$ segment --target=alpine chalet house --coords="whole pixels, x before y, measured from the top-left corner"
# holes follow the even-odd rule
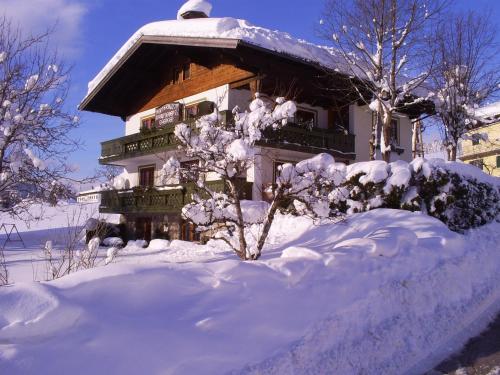
[[[195,240],[197,235],[190,224],[181,221],[180,208],[190,200],[193,187],[178,180],[167,186],[159,186],[159,171],[172,154],[186,166],[196,162],[180,155],[174,132],[175,123],[195,121],[199,116],[211,113],[217,108],[223,123],[231,121],[232,109],[237,106],[244,111],[257,93],[271,101],[279,95],[297,102],[298,111],[285,128],[270,134],[259,145],[252,168],[242,179],[247,188],[246,199],[265,200],[264,191],[273,183],[278,166],[285,162],[296,162],[322,152],[330,153],[339,161],[350,163],[369,159],[369,140],[371,129],[372,113],[367,106],[356,102],[346,78],[335,64],[335,55],[332,49],[295,39],[288,34],[255,26],[246,21],[232,18],[209,18],[212,5],[202,0],[190,0],[179,9],[177,20],[156,22],[144,26],[130,38],[89,85],[89,92],[80,105],[81,109],[120,117],[125,123],[125,136],[102,143],[100,164],[121,166],[125,168],[121,189],[102,192],[100,212],[123,214],[129,239],[165,238]],[[398,117],[393,124],[393,159],[411,160],[411,119],[421,114],[409,112]],[[326,84],[337,89],[334,95],[321,88]]]

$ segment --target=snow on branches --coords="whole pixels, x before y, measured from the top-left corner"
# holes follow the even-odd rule
[[[370,155],[373,160],[376,155],[376,149],[380,146],[381,154],[385,161],[389,161],[391,150],[390,126],[394,113],[401,112],[425,99],[416,94],[416,90],[422,87],[429,75],[429,66],[432,56],[425,43],[431,18],[442,9],[444,1],[407,0],[371,2],[359,1],[339,3],[338,1],[330,0],[327,4],[324,17],[327,21],[320,30],[325,38],[330,41],[344,60],[344,69],[352,79],[352,85],[361,100],[365,101],[377,115],[372,127],[372,133],[370,141]]]
[[[247,171],[254,166],[256,143],[264,138],[265,132],[284,127],[296,111],[295,103],[278,97],[273,108],[257,94],[248,111],[242,112],[237,107],[233,111],[233,120],[230,124],[222,125],[217,111],[198,120],[195,125],[181,124],[176,126],[175,133],[181,144],[180,149],[189,158],[197,160],[184,169],[178,159],[170,158],[165,164],[161,173],[164,184],[175,179],[192,182],[196,187],[191,203],[187,204],[182,211],[183,216],[198,226],[198,230],[213,234],[212,238],[224,241],[232,248],[241,259],[247,260],[259,258],[277,210],[287,209],[295,201],[301,204],[301,209],[316,215],[328,216],[328,205],[322,199],[322,185],[331,183],[335,171],[327,168],[334,162],[331,156],[324,154],[296,165],[286,164],[280,169],[273,191],[273,197],[270,203],[244,200]],[[222,185],[217,185],[217,181],[222,181]]]
[[[48,52],[48,33],[37,36],[25,37],[5,19],[0,19],[0,195],[8,212],[15,213],[23,210],[34,201],[51,201],[55,199],[67,197],[70,193],[69,184],[61,182],[75,168],[67,164],[67,154],[77,148],[79,143],[70,138],[69,132],[78,126],[78,121],[74,122],[74,115],[67,112],[63,105],[69,88],[68,71],[55,55]]]
[[[437,52],[437,63],[432,75],[432,88],[435,92],[434,100],[441,127],[444,143],[447,149],[449,160],[456,160],[459,140],[464,138],[467,132],[482,123],[488,123],[487,119],[483,118],[477,108],[485,103],[489,98],[495,97],[499,90],[500,79],[499,66],[495,59],[498,52],[494,42],[496,35],[493,27],[487,18],[485,19],[474,12],[466,14],[452,15],[438,26],[435,35],[434,47]]]

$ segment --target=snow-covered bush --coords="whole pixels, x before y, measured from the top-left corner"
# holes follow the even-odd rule
[[[439,159],[426,160],[419,158],[410,163],[400,161],[389,163],[378,161],[357,163],[347,167],[346,180],[331,192],[330,197],[332,205],[340,211],[348,214],[365,211],[377,208],[390,208],[424,212],[444,222],[451,229],[455,231],[461,231],[483,225],[494,220],[500,213],[500,183],[498,179],[487,175],[470,165],[451,162],[445,162]]]
[[[116,247],[120,248],[124,246],[124,244],[123,240],[119,237],[108,237],[103,240],[103,245],[109,247]]]

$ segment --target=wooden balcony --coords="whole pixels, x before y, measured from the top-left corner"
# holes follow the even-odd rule
[[[120,138],[107,141],[101,143],[101,156],[99,160],[100,164],[112,164],[119,161],[135,157],[163,152],[176,149],[179,144],[174,134],[175,124],[173,124],[157,130],[145,131]]]
[[[136,187],[132,189],[124,190],[115,190],[103,191],[101,197],[101,203],[99,211],[102,213],[109,213],[128,214],[132,213],[155,214],[166,214],[170,213],[179,214],[183,206],[191,202],[192,195],[196,190],[195,184],[190,183],[181,185],[158,187]],[[245,180],[247,179],[240,179],[242,195],[240,199],[252,199],[252,183]],[[211,189],[222,192],[225,188],[223,180],[207,182]]]
[[[329,130],[316,128],[311,130],[291,124],[277,131],[271,130],[265,132],[265,138],[257,144],[263,146],[295,150],[310,153],[328,152],[336,156],[340,156],[350,159],[355,159],[355,136],[351,134],[346,134]],[[161,129],[134,134],[102,143],[100,164],[113,164],[131,158],[145,155],[161,153],[176,149],[179,144],[174,134],[175,124],[171,124]]]
[[[301,151],[311,153],[327,152],[336,156],[340,156],[354,160],[355,158],[355,135],[326,129],[315,128],[311,130],[305,128],[294,124],[290,124],[278,130],[269,130],[264,133],[264,139],[257,144],[264,146]]]

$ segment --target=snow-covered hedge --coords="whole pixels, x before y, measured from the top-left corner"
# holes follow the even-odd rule
[[[486,174],[473,166],[461,163],[448,162],[438,159],[427,160],[419,158],[410,163],[399,161],[388,164],[382,161],[363,162],[351,165],[346,168],[345,181],[330,194],[330,200],[333,207],[341,212],[349,214],[366,211],[377,208],[392,208],[424,212],[442,221],[451,229],[455,231],[461,231],[483,225],[500,217],[500,179]]]

